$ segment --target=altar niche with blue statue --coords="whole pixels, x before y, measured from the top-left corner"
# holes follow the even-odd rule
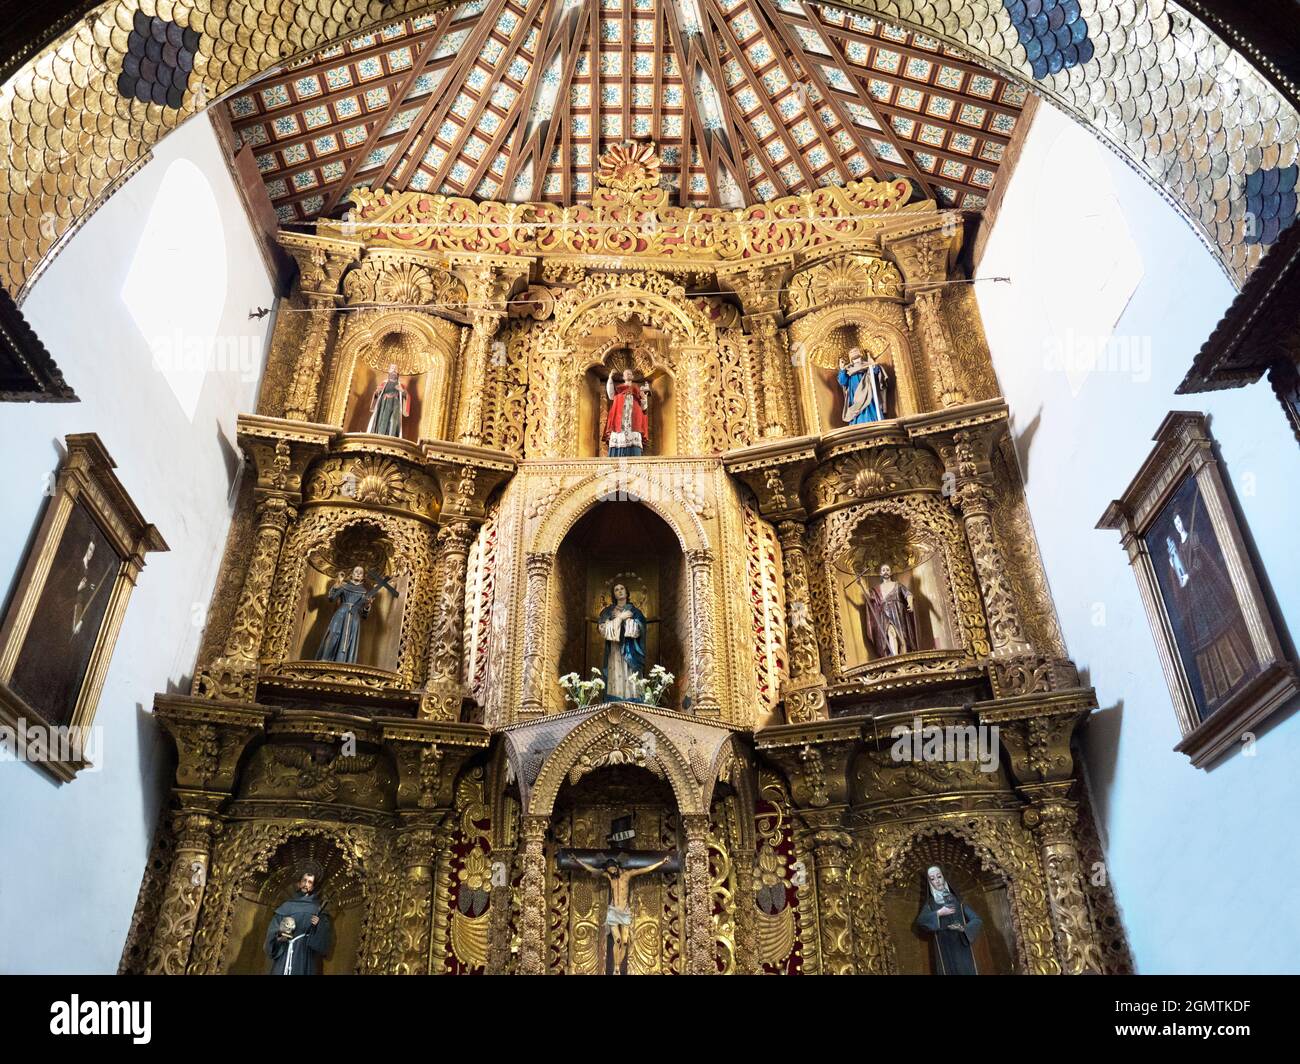
[[[865,424],[880,421],[889,417],[887,392],[889,383],[889,372],[869,353],[864,356],[860,348],[854,347],[849,350],[847,360],[841,359],[839,363],[838,382],[844,392],[842,419],[845,425]]]
[[[603,671],[606,685],[605,698],[612,701],[641,701],[641,691],[638,681],[646,676],[646,643],[647,621],[643,612],[631,602],[626,585],[616,581],[611,590],[611,603],[602,610],[598,617],[597,622],[605,647]]]

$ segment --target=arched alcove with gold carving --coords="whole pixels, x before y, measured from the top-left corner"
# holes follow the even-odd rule
[[[974,565],[960,525],[942,502],[927,494],[913,494],[859,504],[836,510],[814,523],[809,541],[819,565],[813,581],[814,611],[827,674],[834,679],[875,675],[881,668],[931,670],[945,662],[954,668],[990,653]],[[881,636],[881,566],[889,566],[890,575],[910,596],[915,625],[909,645],[894,645]],[[882,653],[882,643],[896,652]]]
[[[585,679],[593,668],[606,670],[606,644],[598,622],[605,609],[616,606],[613,591],[618,584],[626,588],[628,601],[644,615],[645,676],[653,665],[660,664],[677,677],[685,677],[691,634],[687,571],[678,539],[666,522],[647,507],[631,501],[607,501],[592,508],[579,519],[565,537],[556,556],[557,600],[556,630],[557,675],[576,672]],[[681,687],[675,683],[664,704],[680,709]]]
[[[884,402],[886,420],[921,412],[926,404],[919,386],[907,334],[902,327],[901,307],[881,300],[834,307],[814,312],[794,322],[789,328],[799,403],[809,434],[824,434],[844,426],[844,391],[838,380],[838,371],[854,348],[884,367],[887,375]]]
[[[351,433],[368,432],[374,393],[383,381],[394,364],[409,398],[410,409],[402,424],[402,437],[409,440],[450,438],[453,429],[450,401],[461,334],[460,326],[422,311],[375,308],[348,313],[333,358],[332,384],[327,410],[328,421]]]
[[[651,438],[646,455],[707,454],[713,450],[708,412],[717,401],[709,360],[716,360],[717,331],[705,312],[693,304],[679,284],[661,275],[591,274],[556,300],[555,324],[539,342],[539,358],[532,378],[545,384],[551,399],[546,408],[530,412],[529,457],[595,457],[608,453],[600,437],[608,404],[605,383],[611,370],[633,367],[637,380],[649,383]]]

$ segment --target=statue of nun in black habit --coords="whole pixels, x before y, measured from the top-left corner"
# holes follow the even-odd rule
[[[971,908],[963,902],[958,894],[949,887],[940,866],[932,866],[926,870],[923,903],[915,923],[916,930],[932,935],[935,963],[935,973],[945,975],[974,975],[978,974],[971,946],[982,928],[982,921]]]

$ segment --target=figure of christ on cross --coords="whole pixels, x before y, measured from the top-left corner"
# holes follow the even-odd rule
[[[607,947],[605,961],[605,974],[626,975],[632,923],[631,902],[631,880],[656,871],[677,872],[682,868],[675,850],[660,854],[628,851],[566,850],[557,851],[557,867],[568,872],[580,869],[597,876],[603,876],[608,880],[610,892],[605,921]]]

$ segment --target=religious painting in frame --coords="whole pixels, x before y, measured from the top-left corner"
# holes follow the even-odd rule
[[[1236,746],[1252,741],[1256,728],[1300,691],[1296,668],[1285,657],[1255,568],[1222,477],[1204,414],[1176,411],[1168,415],[1155,436],[1156,447],[1124,494],[1110,505],[1097,527],[1118,530],[1134,570],[1184,737],[1175,749],[1187,754],[1195,766],[1206,768]]]
[[[6,729],[16,755],[41,767],[64,783],[86,766],[87,731],[91,726],[128,599],[148,552],[168,550],[155,527],[145,522],[114,474],[115,464],[94,433],[66,437],[67,456],[62,462],[43,516],[0,626],[0,727]]]

